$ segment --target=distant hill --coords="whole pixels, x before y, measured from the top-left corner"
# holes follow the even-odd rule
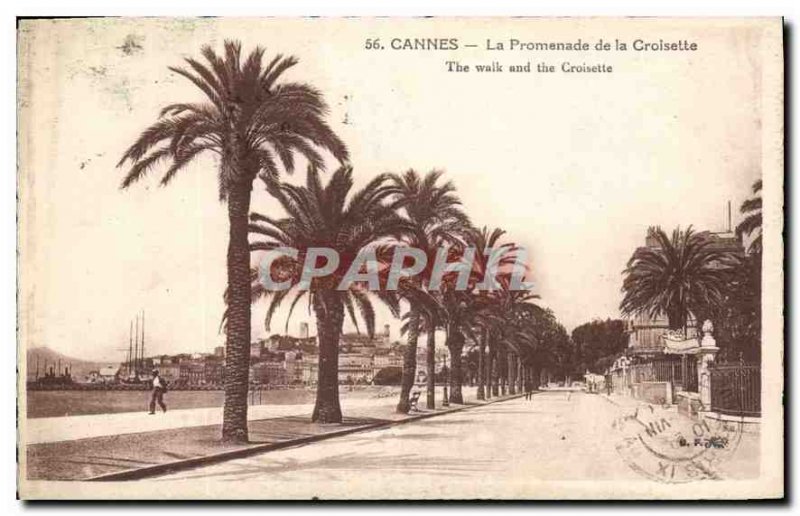
[[[37,361],[38,359],[39,377],[44,376],[46,370],[53,368],[56,372],[60,361],[61,371],[62,373],[65,367],[70,367],[72,376],[77,381],[84,381],[86,376],[92,371],[111,365],[119,365],[109,362],[94,362],[79,359],[62,354],[47,347],[35,347],[28,350],[26,354],[27,366],[27,380],[34,380],[36,377]]]

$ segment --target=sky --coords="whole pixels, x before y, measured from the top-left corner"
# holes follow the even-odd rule
[[[217,197],[216,162],[205,157],[184,170],[167,188],[159,188],[157,172],[123,192],[118,188],[124,172],[115,166],[125,149],[167,103],[202,100],[199,90],[167,69],[209,44],[220,50],[225,38],[241,39],[245,51],[262,44],[270,57],[278,52],[297,56],[301,62],[285,76],[287,80],[308,82],[323,91],[331,109],[329,122],[349,148],[358,186],[382,172],[441,169],[454,184],[475,225],[504,228],[510,240],[529,247],[535,291],[568,330],[596,318],[619,317],[621,273],[633,250],[643,244],[648,225],[724,230],[726,202],[733,202],[733,226],[761,166],[759,30],[735,30],[725,22],[681,30],[671,21],[640,20],[625,26],[618,22],[519,20],[161,20],[110,19],[24,22],[20,34],[20,307],[27,347],[46,346],[76,358],[120,361],[127,350],[130,322],[141,309],[147,312],[147,353],[208,352],[225,341],[219,330],[224,286],[228,215]],[[543,53],[486,51],[485,40],[569,41],[577,39],[692,39],[700,49],[691,53]],[[497,60],[503,64],[582,62],[611,64],[613,74],[488,74],[446,72],[445,61],[454,59],[473,65]],[[455,51],[365,50],[368,37],[387,43],[394,37],[448,37],[479,46]],[[279,312],[270,331],[263,327],[264,305],[253,308],[253,338],[284,331],[285,312]],[[272,215],[281,211],[257,184],[251,209]],[[305,310],[296,310],[288,330],[296,335],[301,321],[315,322]],[[400,324],[380,309],[378,327],[388,322],[396,339]],[[289,181],[303,181],[302,168]]]

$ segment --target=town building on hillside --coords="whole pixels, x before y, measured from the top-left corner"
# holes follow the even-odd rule
[[[297,351],[289,351],[285,353],[285,358],[284,360],[288,384],[299,384],[303,383],[303,361],[304,357],[302,353]]]
[[[260,358],[265,349],[264,340],[259,340],[257,341],[251,342],[250,349],[250,358]]]
[[[159,371],[159,375],[165,380],[170,383],[176,383],[180,378],[180,364],[176,363],[169,362],[169,363],[163,361],[157,368]]]
[[[114,383],[118,380],[118,376],[120,369],[119,367],[111,366],[102,367],[98,370],[90,371],[86,379],[87,379],[88,383],[101,383],[103,384]]]
[[[302,372],[302,383],[306,385],[316,385],[318,378],[318,366],[319,356],[315,354],[304,354],[301,364]]]
[[[184,353],[180,353],[171,357],[173,363],[180,364],[184,362],[188,362],[192,360],[192,355],[190,354]]]
[[[205,367],[203,362],[199,361],[185,361],[179,364],[179,380],[182,384],[189,385],[201,385],[205,384]]]
[[[253,383],[264,385],[287,385],[288,380],[283,361],[266,360],[252,365],[250,369],[250,378]]]
[[[299,338],[286,335],[273,334],[265,342],[266,349],[273,352],[282,351],[299,351],[305,353],[316,353],[318,348],[316,337]]]
[[[373,367],[378,370],[388,367],[403,367],[403,358],[401,354],[386,349],[376,350],[376,351],[373,357]]]
[[[349,333],[343,333],[340,338],[339,344],[340,352],[345,353],[350,353],[354,354],[361,353],[370,353],[376,348],[376,340],[365,334],[351,332]]]
[[[390,327],[387,323],[384,327],[383,333],[377,333],[371,338],[366,334],[356,332],[342,333],[340,340],[340,350],[347,353],[356,353],[369,354],[373,352],[377,349],[385,349],[391,347],[390,332]]]
[[[371,383],[373,376],[373,364],[372,357],[367,355],[351,353],[340,353],[338,360],[338,379],[340,383],[352,384],[355,383]]]
[[[224,362],[215,356],[208,356],[204,362],[204,379],[207,384],[218,385],[222,385],[224,378]]]

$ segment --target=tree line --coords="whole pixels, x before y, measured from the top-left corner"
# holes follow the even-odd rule
[[[479,348],[479,397],[485,398],[531,386],[543,361],[557,359],[548,342],[569,337],[552,313],[535,305],[536,295],[509,289],[510,274],[498,273],[499,290],[481,291],[475,287],[492,265],[482,251],[490,247],[506,249],[510,254],[500,260],[501,267],[514,259],[520,248],[504,240],[503,230],[476,227],[467,215],[451,181],[445,181],[442,171],[378,174],[361,189],[354,189],[354,172],[346,146],[327,122],[328,107],[321,92],[309,84],[284,80],[284,74],[298,63],[297,58],[278,55],[267,61],[264,48],[257,47],[244,57],[240,42],[226,41],[222,55],[207,45],[201,49],[202,59],[186,58],[184,67],[169,67],[201,91],[203,100],[168,104],[123,154],[118,166],[128,167],[121,186],[125,189],[158,167],[164,170],[160,183],[166,186],[186,166],[204,153],[217,156],[219,199],[227,205],[229,228],[224,324],[226,356],[222,440],[247,441],[247,399],[252,303],[266,298],[265,326],[269,326],[277,309],[287,303],[290,314],[304,298],[317,319],[319,354],[317,393],[312,419],[321,422],[341,422],[338,386],[338,351],[345,316],[372,336],[375,330],[375,302],[385,305],[395,317],[402,317],[407,342],[398,411],[408,412],[419,335],[427,335],[428,371],[434,371],[436,330],[444,330],[449,354],[449,402],[463,403],[463,351],[468,342]],[[302,271],[302,251],[312,247],[328,247],[344,257],[354,257],[364,247],[374,247],[377,265],[384,271],[393,249],[405,245],[421,249],[430,260],[445,247],[457,262],[469,246],[477,249],[466,291],[456,288],[456,273],[446,274],[438,291],[426,289],[431,269],[401,281],[398,290],[369,290],[357,281],[344,291],[336,289],[347,261],[326,277],[314,278],[309,289],[267,290],[252,265],[254,255],[287,246],[301,251],[301,257],[282,256],[271,264],[271,275],[296,282]],[[281,214],[263,213],[251,205],[252,190],[259,184],[281,206]],[[307,166],[305,182],[299,186],[283,182],[283,175],[294,173],[300,156]],[[429,374],[427,406],[435,405],[434,378]],[[326,182],[322,176],[331,157],[338,164]]]
[[[224,319],[226,356],[222,437],[225,441],[247,441],[247,402],[252,305],[258,299],[267,299],[266,326],[280,306],[288,303],[289,313],[304,299],[316,317],[319,347],[317,394],[312,420],[338,423],[342,418],[338,388],[338,351],[345,316],[375,334],[375,301],[386,306],[394,317],[402,318],[407,341],[398,411],[407,412],[414,379],[419,336],[426,335],[428,371],[434,371],[436,330],[444,330],[449,356],[449,402],[462,403],[465,372],[474,371],[481,399],[538,385],[541,368],[565,376],[601,359],[600,355],[620,344],[616,336],[596,350],[586,344],[596,328],[581,329],[571,337],[551,312],[538,306],[531,292],[510,290],[508,273],[498,274],[501,289],[487,291],[475,288],[491,265],[483,250],[502,247],[508,251],[500,266],[510,263],[521,250],[498,228],[477,227],[467,215],[453,185],[441,171],[378,174],[361,189],[354,189],[354,173],[347,147],[327,122],[328,108],[321,92],[307,83],[284,80],[284,74],[299,63],[296,57],[277,55],[266,61],[264,48],[257,47],[244,57],[240,42],[226,41],[221,55],[208,46],[201,48],[202,60],[186,57],[184,67],[169,67],[200,90],[202,100],[165,105],[155,122],[145,129],[123,154],[118,166],[128,168],[120,187],[127,188],[158,167],[164,170],[160,183],[167,186],[181,170],[204,154],[216,155],[219,199],[227,205],[228,225],[226,309]],[[672,327],[685,326],[689,314],[725,315],[724,330],[744,343],[756,333],[753,320],[755,282],[760,300],[760,262],[736,268],[727,266],[728,257],[719,256],[691,229],[668,236],[660,231],[661,250],[636,251],[625,272],[622,313],[666,313]],[[455,288],[456,272],[446,275],[438,291],[426,289],[431,270],[401,281],[397,291],[367,289],[356,281],[346,290],[336,290],[346,263],[326,278],[314,278],[310,289],[266,290],[251,265],[253,255],[286,246],[301,250],[327,246],[343,256],[356,256],[361,248],[375,247],[377,264],[383,271],[397,246],[410,246],[424,251],[430,264],[443,247],[458,261],[468,246],[477,249],[466,290]],[[302,257],[283,256],[272,263],[272,274],[295,282],[302,271]],[[282,214],[264,213],[251,205],[252,190],[258,185],[280,204]],[[760,229],[760,198],[747,205],[748,218],[740,230],[749,235]],[[298,167],[298,157],[307,165],[305,183],[298,186],[282,181]],[[426,400],[429,407],[435,406],[434,375],[429,373]],[[330,159],[338,163],[326,182],[322,176]],[[760,235],[751,244],[760,248]],[[466,350],[468,363],[461,363]]]

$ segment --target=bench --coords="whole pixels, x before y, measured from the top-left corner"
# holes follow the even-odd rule
[[[417,391],[412,393],[410,398],[409,401],[410,410],[416,411],[420,411],[418,407],[418,402],[420,395],[420,393],[421,392]]]

